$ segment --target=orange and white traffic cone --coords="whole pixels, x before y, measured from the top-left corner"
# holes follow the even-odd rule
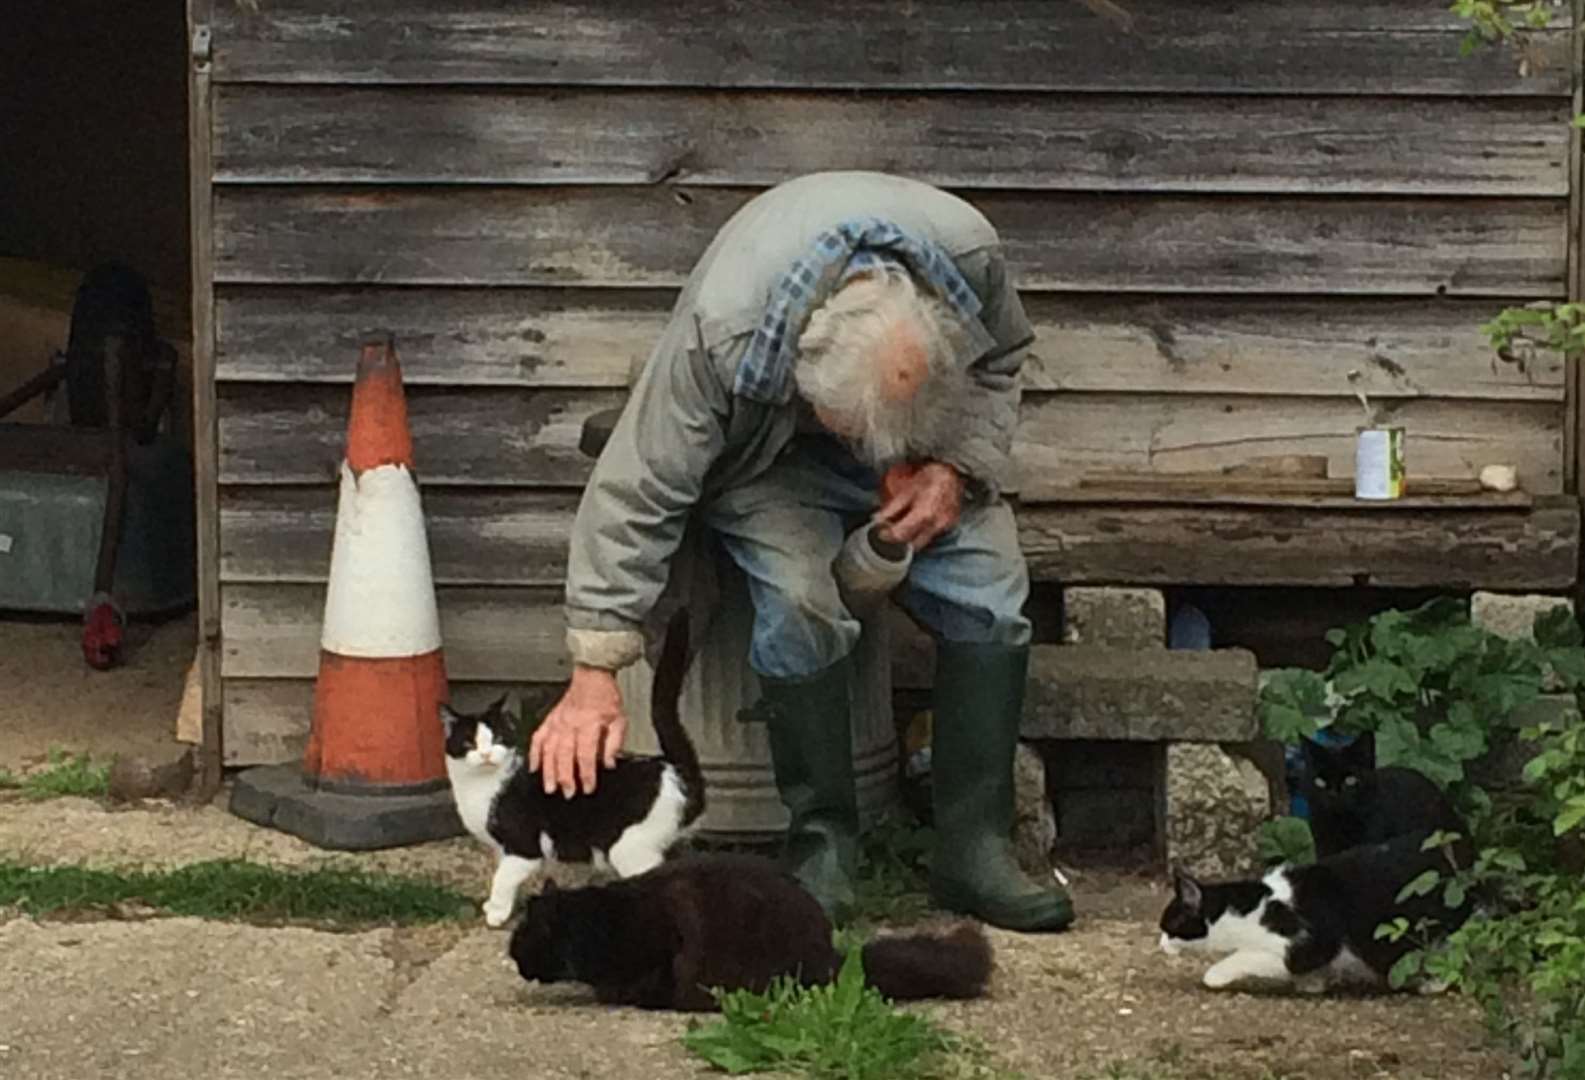
[[[439,704],[447,698],[447,683],[427,541],[398,362],[393,346],[384,342],[364,346],[357,367],[324,614],[312,726],[301,766],[274,766],[250,770],[240,777],[230,805],[239,816],[288,831],[326,848],[363,849],[395,846],[455,835],[461,831],[447,781]]]

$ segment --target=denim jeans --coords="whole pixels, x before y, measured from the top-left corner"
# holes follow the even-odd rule
[[[749,662],[757,674],[778,679],[813,675],[848,655],[859,639],[860,625],[842,603],[831,567],[848,532],[868,521],[878,506],[878,476],[831,437],[806,434],[797,438],[770,469],[756,480],[722,493],[705,508],[705,521],[747,577],[755,614]],[[907,579],[894,595],[908,613],[938,639],[950,642],[1022,646],[1030,641],[1030,624],[1021,611],[1028,596],[1028,577],[1011,509],[1001,501],[965,506],[959,524],[916,553]]]

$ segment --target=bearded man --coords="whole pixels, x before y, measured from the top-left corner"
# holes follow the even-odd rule
[[[838,918],[852,902],[859,825],[852,765],[848,686],[860,624],[845,605],[831,567],[850,531],[878,520],[883,539],[910,545],[913,562],[895,598],[937,641],[931,774],[937,834],[930,889],[936,904],[1012,930],[1060,930],[1073,920],[1071,901],[1055,884],[1030,882],[1012,856],[1013,766],[1029,658],[1028,577],[1011,510],[1000,496],[1018,411],[1018,375],[1032,335],[992,225],[966,202],[926,184],[883,174],[844,172],[807,175],[756,196],[723,226],[692,273],[592,474],[573,527],[565,595],[572,682],[531,741],[530,767],[540,769],[546,792],[593,791],[601,761],[609,768],[626,734],[626,719],[614,672],[643,656],[643,626],[662,593],[687,520],[696,513],[746,575],[755,614],[748,660],[763,688],[754,712],[767,723],[777,789],[791,816],[784,856],[792,872]]]

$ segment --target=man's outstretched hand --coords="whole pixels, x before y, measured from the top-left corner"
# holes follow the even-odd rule
[[[627,722],[614,673],[608,670],[577,665],[567,691],[534,733],[529,749],[528,762],[529,771],[540,770],[544,793],[550,794],[560,789],[565,798],[572,798],[581,787],[585,795],[596,791],[598,767],[612,768],[626,736]]]
[[[960,517],[965,485],[963,478],[951,465],[932,461],[917,465],[908,464],[895,466],[886,473],[881,482],[881,505],[874,518],[887,526],[880,531],[883,540],[907,543],[916,551],[922,550],[940,535],[955,527]]]

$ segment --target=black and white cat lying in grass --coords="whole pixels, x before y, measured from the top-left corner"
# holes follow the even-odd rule
[[[1444,905],[1442,888],[1400,902],[1396,899],[1403,887],[1429,868],[1449,873],[1453,862],[1464,866],[1471,850],[1463,840],[1452,845],[1452,861],[1441,848],[1423,852],[1424,833],[1351,849],[1309,865],[1274,868],[1261,879],[1203,884],[1181,873],[1175,875],[1175,894],[1160,920],[1162,949],[1173,956],[1186,949],[1227,954],[1205,973],[1202,983],[1213,990],[1234,987],[1247,982],[1289,984],[1309,993],[1347,984],[1381,987],[1396,960],[1420,944],[1412,934],[1395,941],[1377,940],[1376,928],[1402,915],[1413,928],[1420,919],[1434,920],[1433,936],[1441,937],[1460,926],[1471,912],[1468,898],[1452,910]],[[1415,988],[1435,993],[1435,984],[1421,984]]]
[[[653,677],[652,718],[663,757],[619,756],[615,767],[604,772],[594,793],[567,799],[559,794],[545,795],[539,777],[525,768],[522,739],[502,697],[482,713],[468,717],[442,705],[448,772],[459,816],[470,833],[496,851],[499,859],[483,910],[488,926],[501,927],[511,916],[519,888],[541,870],[545,860],[590,863],[628,878],[656,867],[699,817],[705,806],[704,783],[695,750],[681,723],[678,704],[689,660],[687,612],[679,612],[673,619]]]

